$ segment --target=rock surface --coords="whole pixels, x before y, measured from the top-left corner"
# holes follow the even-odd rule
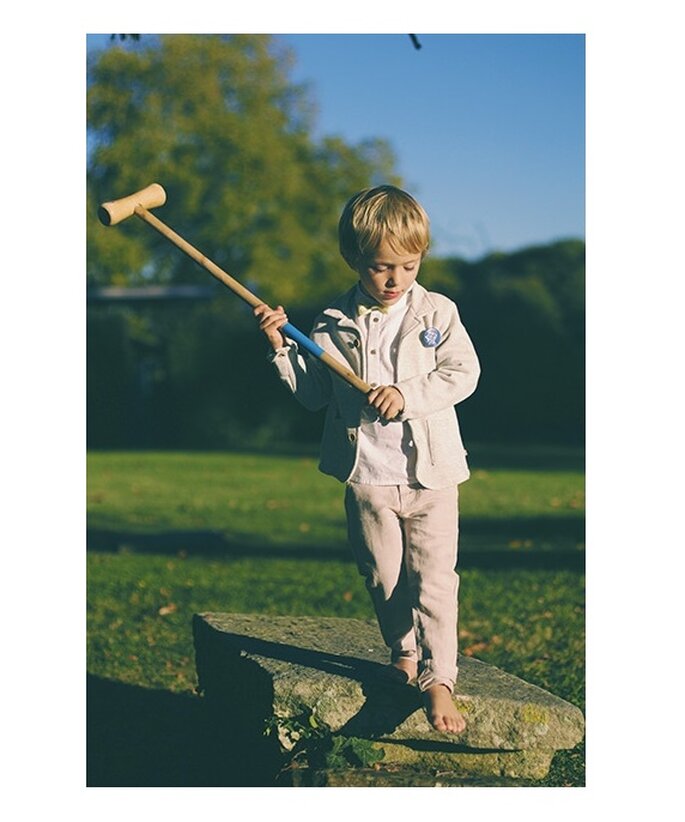
[[[374,740],[385,751],[384,766],[410,767],[456,774],[540,779],[547,773],[554,751],[574,747],[584,736],[584,717],[578,708],[545,691],[474,658],[459,657],[459,676],[454,698],[467,721],[466,731],[458,737],[434,731],[423,714],[420,695],[414,687],[389,685],[382,675],[389,657],[375,622],[349,619],[206,613],[194,616],[194,630],[199,683],[207,698],[253,713],[256,724],[274,715],[284,720],[312,711],[335,732]]]

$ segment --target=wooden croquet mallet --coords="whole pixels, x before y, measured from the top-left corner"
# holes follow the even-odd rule
[[[156,230],[251,306],[256,307],[264,303],[260,299],[155,216],[148,210],[163,205],[166,201],[166,192],[161,185],[154,183],[139,191],[124,198],[102,204],[98,210],[99,219],[106,226],[113,226],[134,214]],[[373,389],[352,371],[325,351],[289,322],[279,329],[307,352],[321,360],[326,366],[351,385],[366,395]]]

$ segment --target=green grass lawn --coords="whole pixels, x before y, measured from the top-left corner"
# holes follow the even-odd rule
[[[374,618],[363,582],[347,553],[341,484],[318,473],[314,458],[212,453],[93,453],[88,456],[88,672],[98,680],[185,696],[193,694],[196,684],[190,623],[193,612],[216,611]],[[473,479],[460,487],[462,534],[460,549],[460,651],[496,665],[584,708],[584,580],[582,571],[584,506],[582,460],[572,452],[494,452],[483,448],[481,460],[472,452]],[[584,785],[583,746],[557,754],[545,785]]]

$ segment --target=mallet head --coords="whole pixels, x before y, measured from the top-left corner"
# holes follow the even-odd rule
[[[102,204],[98,210],[98,216],[103,225],[108,226],[114,225],[133,215],[138,206],[149,209],[163,205],[166,201],[166,193],[163,187],[156,182],[139,191],[121,199]]]

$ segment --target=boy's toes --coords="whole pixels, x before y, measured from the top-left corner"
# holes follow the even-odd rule
[[[429,689],[426,694],[427,708],[426,712],[429,722],[436,731],[458,734],[464,731],[466,727],[465,720],[452,701],[451,693],[441,685]]]
[[[466,724],[464,719],[460,713],[455,710],[454,714],[448,718],[449,730],[454,733],[460,733],[466,728]]]
[[[435,730],[443,732],[458,733],[465,729],[465,724],[460,724],[457,717],[438,715],[439,716],[434,716],[430,719],[431,723]]]

